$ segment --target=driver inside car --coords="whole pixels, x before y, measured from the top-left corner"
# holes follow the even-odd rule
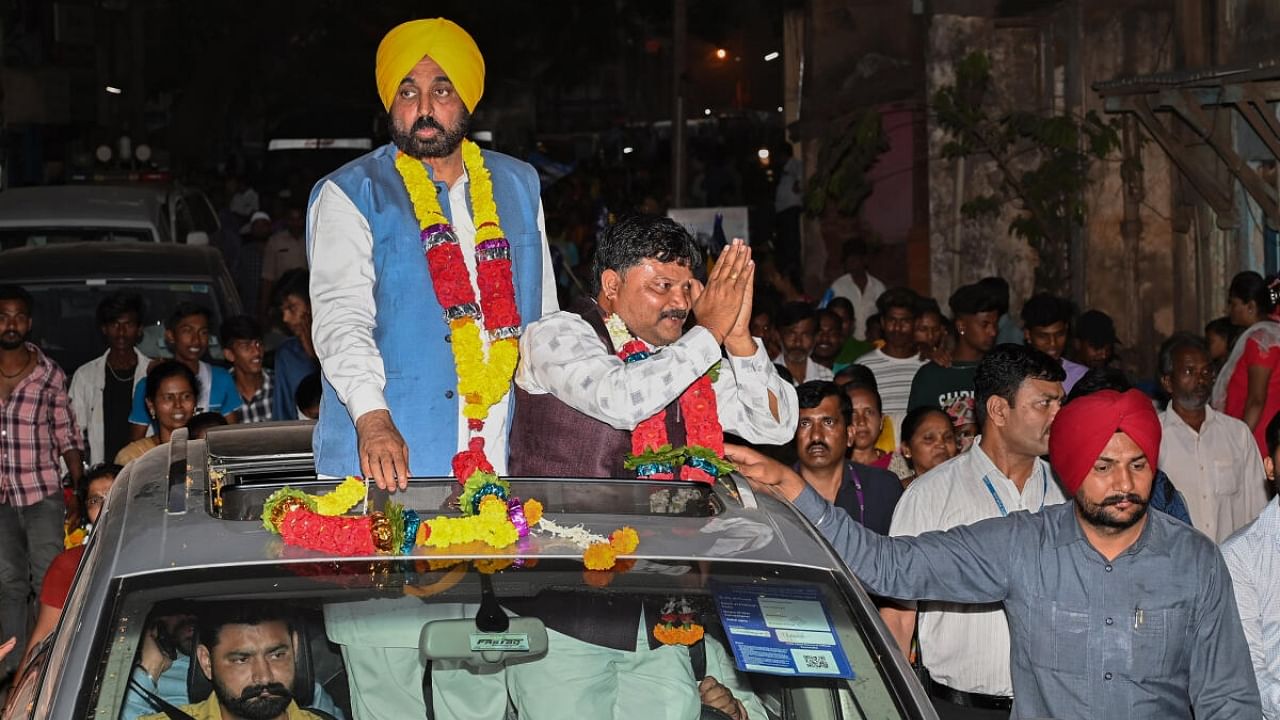
[[[197,619],[189,610],[189,603],[178,601],[157,604],[144,631],[138,657],[131,674],[120,720],[133,720],[163,711],[165,705],[178,706],[201,700],[201,698],[189,698],[187,679],[196,649],[194,644]],[[317,681],[314,690],[314,708],[340,720],[345,720],[345,715]]]
[[[177,713],[170,711],[144,716],[143,720],[165,720],[184,713],[193,720],[329,720],[330,715],[299,708],[293,697],[298,636],[287,617],[270,603],[238,602],[224,604],[205,612],[199,622],[199,643],[195,648],[195,657],[205,677],[211,681],[214,690],[203,701],[182,706]]]

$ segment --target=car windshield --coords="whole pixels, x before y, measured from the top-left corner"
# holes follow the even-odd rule
[[[881,669],[881,650],[871,643],[866,612],[840,578],[828,570],[732,560],[644,559],[621,562],[611,571],[586,571],[578,558],[515,559],[484,555],[351,561],[319,560],[310,552],[273,544],[274,563],[172,571],[117,579],[114,607],[101,631],[106,641],[90,706],[92,717],[129,719],[159,711],[158,698],[178,705],[203,701],[215,693],[220,701],[262,703],[289,695],[320,717],[402,718],[426,716],[424,698],[430,699],[438,717],[579,718],[609,717],[722,718],[704,707],[698,677],[714,678],[752,718],[905,718],[900,700]],[[259,650],[267,654],[251,680],[239,668],[257,661]],[[204,668],[219,682],[216,694]],[[434,671],[422,682],[428,662]]]
[[[24,285],[35,300],[31,338],[69,374],[84,363],[102,354],[106,346],[96,322],[96,310],[103,298],[118,291],[136,292],[142,297],[145,316],[143,338],[138,349],[151,357],[169,356],[170,352],[164,345],[162,323],[179,303],[190,301],[208,308],[212,314],[210,328],[220,327],[224,302],[211,282],[184,282],[88,280],[79,282],[29,283]],[[216,338],[210,337],[210,350],[213,357],[222,357]]]
[[[30,247],[40,247],[60,244],[86,242],[155,242],[156,238],[148,228],[94,227],[27,227],[25,228],[0,228],[0,250],[9,250]]]

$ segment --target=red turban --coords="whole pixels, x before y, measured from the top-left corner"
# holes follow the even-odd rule
[[[1104,390],[1072,400],[1059,413],[1052,423],[1049,444],[1050,461],[1069,496],[1075,495],[1102,451],[1116,432],[1123,432],[1141,448],[1152,468],[1158,464],[1158,453],[1161,441],[1161,425],[1149,398],[1137,389],[1121,393],[1111,390]]]

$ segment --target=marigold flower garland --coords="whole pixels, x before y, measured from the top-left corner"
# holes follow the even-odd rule
[[[657,479],[672,479],[678,467],[681,479],[711,483],[717,477],[733,471],[734,465],[724,460],[724,441],[713,384],[718,377],[719,367],[719,362],[681,393],[678,401],[686,432],[686,445],[674,448],[668,439],[665,408],[640,423],[631,433],[632,451],[624,463],[625,468],[636,471],[638,477]],[[645,343],[632,335],[619,315],[615,313],[606,318],[606,325],[618,356],[626,363],[640,362],[654,355]]]
[[[436,297],[444,312],[445,323],[449,326],[463,413],[473,434],[482,430],[491,408],[507,394],[517,363],[521,319],[515,297],[509,246],[501,228],[491,180],[479,146],[466,139],[461,145],[464,168],[468,172],[471,206],[476,228],[475,247],[478,303],[456,234],[440,205],[434,184],[421,161],[398,151],[394,163],[405,184],[421,229],[421,239]],[[476,471],[493,472],[484,452],[483,438],[473,436],[467,449],[454,458],[453,469],[459,482],[467,482]],[[491,340],[486,358],[481,323]]]
[[[327,495],[315,496],[287,486],[276,491],[263,503],[262,521],[265,528],[280,535],[287,544],[342,556],[359,556],[375,554],[410,554],[415,547],[445,548],[470,543],[480,543],[496,549],[507,548],[528,535],[536,525],[552,536],[566,538],[584,548],[583,562],[590,571],[614,569],[619,555],[633,554],[640,543],[634,528],[622,527],[606,538],[588,532],[580,527],[563,528],[544,516],[542,503],[535,499],[523,501],[510,495],[510,484],[488,472],[476,472],[465,484],[459,502],[464,514],[460,517],[439,516],[425,521],[414,511],[389,502],[385,510],[355,517],[343,515],[365,498],[366,486],[359,478],[349,477]],[[497,558],[483,567],[493,573],[505,566]]]

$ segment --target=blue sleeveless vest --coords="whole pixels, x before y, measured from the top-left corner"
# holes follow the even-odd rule
[[[386,382],[384,393],[392,418],[409,447],[410,469],[413,476],[449,476],[451,459],[457,451],[457,427],[462,403],[456,395],[457,379],[447,326],[434,293],[410,199],[394,163],[396,147],[391,143],[349,163],[320,181],[311,192],[311,203],[327,180],[342,190],[368,221],[373,238],[374,294],[377,321],[372,334],[385,366]],[[537,174],[530,165],[505,155],[486,151],[482,152],[492,183],[502,228],[510,244],[517,301],[524,325],[541,317],[542,239],[537,227],[540,188]],[[354,422],[329,382],[324,379],[320,415],[312,438],[317,473],[335,476],[360,475],[360,466]],[[452,218],[447,186],[436,181],[437,196],[445,216]],[[315,247],[313,253],[324,253],[324,247]]]

